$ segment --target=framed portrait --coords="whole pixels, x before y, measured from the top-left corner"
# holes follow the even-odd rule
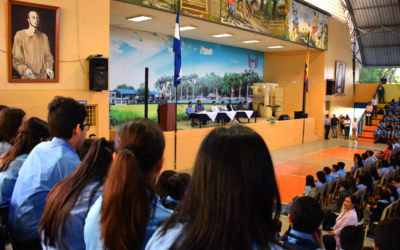
[[[10,0],[8,0],[8,31],[7,35],[8,51],[8,78],[9,82],[20,83],[49,82],[50,83],[59,81],[59,7],[41,5]]]
[[[336,61],[335,64],[335,94],[344,94],[345,83],[346,71],[346,63],[341,61]]]

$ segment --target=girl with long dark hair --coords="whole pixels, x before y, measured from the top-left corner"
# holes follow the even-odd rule
[[[44,212],[40,222],[40,227],[39,231],[42,236],[42,243],[43,249],[65,249],[84,250],[85,246],[83,234],[83,229],[88,211],[102,193],[104,184],[108,171],[113,159],[114,148],[113,143],[102,138],[92,143],[86,155],[76,170],[69,176],[60,182],[52,189],[47,197]]]
[[[19,127],[17,136],[10,141],[13,146],[10,150],[6,151],[0,158],[0,210],[3,221],[2,222],[4,226],[8,219],[8,209],[10,205],[11,198],[18,175],[20,169],[28,155],[33,149],[37,145],[42,141],[48,139],[50,136],[46,122],[37,118],[30,118]]]
[[[23,110],[15,108],[5,108],[0,111],[0,156],[5,152],[10,149],[11,149],[13,145],[11,141],[18,135],[18,130],[21,125],[26,121],[26,114]]]
[[[142,249],[154,232],[160,222],[170,217],[171,213],[157,202],[158,198],[155,192],[155,183],[163,164],[165,143],[163,132],[159,126],[151,120],[140,118],[136,118],[124,122],[119,128],[115,138],[115,149],[114,160],[109,170],[108,176],[104,185],[104,192],[89,211],[84,228],[84,241],[88,250],[110,249],[111,250]]]
[[[233,126],[229,128],[216,128],[203,140],[196,158],[192,179],[183,205],[179,204],[174,213],[151,238],[145,249],[151,250],[155,249],[159,250],[170,249],[180,250],[205,249],[229,249],[233,250],[252,249],[268,249],[275,250],[282,249],[275,240],[275,228],[274,219],[279,219],[281,203],[272,161],[268,148],[263,139],[254,131],[246,127],[238,126]]]

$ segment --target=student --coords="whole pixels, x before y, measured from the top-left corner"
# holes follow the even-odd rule
[[[17,136],[19,127],[26,121],[26,114],[23,110],[14,108],[5,108],[0,111],[0,156],[8,150],[12,148],[12,144],[10,142]]]
[[[345,168],[345,163],[341,162],[338,162],[337,165],[339,166],[340,170],[338,171],[339,177],[344,177],[342,176],[346,175],[346,172],[344,168]]]
[[[371,193],[369,192],[373,190],[372,187],[374,181],[372,175],[370,171],[365,171],[367,172],[364,172],[365,181],[367,188],[367,193]]]
[[[358,223],[359,225],[363,225],[364,229],[368,224],[375,222],[379,222],[383,213],[384,209],[390,205],[390,199],[391,193],[387,190],[382,190],[381,193],[381,197],[377,205],[373,206],[367,204],[366,209],[365,207],[364,217],[362,221]]]
[[[94,141],[98,140],[97,136],[94,134],[90,134],[89,136],[89,140],[93,140]]]
[[[81,148],[80,146],[80,148],[76,150],[76,152],[82,162],[88,152],[90,148],[94,141],[90,139],[85,139],[84,143],[83,144]]]
[[[316,187],[314,177],[311,175],[307,175],[306,178],[306,183],[304,191],[304,193],[300,195],[295,196],[292,200],[286,207],[283,212],[283,214],[288,215],[290,212],[293,204],[298,198],[303,196],[304,195],[311,189],[315,187]],[[311,196],[311,192],[310,192],[308,196]]]
[[[195,163],[191,184],[189,186],[185,200],[184,206],[178,206],[171,218],[164,222],[147,244],[146,250],[185,249],[233,249],[233,244],[235,249],[267,249],[278,250],[282,249],[275,240],[275,220],[279,218],[281,204],[272,161],[268,148],[261,136],[249,128],[242,126],[234,126],[227,128],[218,128],[210,132],[201,144]]]
[[[315,180],[315,186],[318,187],[319,187],[325,184],[326,182],[327,184],[326,177],[326,176],[324,172],[322,171],[318,171],[316,174],[317,178]],[[329,187],[327,186],[326,190],[324,191],[327,191]],[[320,192],[318,193],[321,193],[321,189]]]
[[[379,142],[380,142],[381,136],[382,138],[382,134],[383,130],[382,132],[381,127],[378,126],[378,128],[374,130],[374,142],[375,144]]]
[[[281,220],[277,219],[275,219],[274,218],[273,223],[275,226],[275,238],[280,237],[280,233],[282,229],[282,224]]]
[[[168,179],[176,173],[175,171],[171,170],[165,170],[167,171],[163,171],[159,177],[156,184],[156,193],[159,197],[159,199],[162,199],[167,197],[168,195],[167,184],[168,186]]]
[[[397,160],[395,159],[394,155],[392,156],[391,157],[388,162],[389,164],[389,168],[388,166],[389,172],[390,172],[396,169]]]
[[[87,250],[110,249],[143,249],[149,239],[160,222],[170,217],[171,213],[157,202],[158,198],[155,192],[155,181],[162,168],[164,160],[165,139],[161,129],[157,124],[150,120],[142,118],[135,118],[122,123],[115,137],[115,151],[114,158],[104,185],[104,191],[91,208],[86,219],[84,229],[84,239]]]
[[[332,176],[332,180],[337,180],[335,179],[339,178],[339,172],[338,174],[339,168],[339,166],[334,164],[333,166],[332,164],[331,172],[332,170],[331,178]]]
[[[382,128],[385,127],[385,124],[383,120],[381,120],[378,125],[378,127]]]
[[[329,182],[333,180],[334,179],[330,176],[331,170],[329,167],[324,167],[323,171],[325,175],[326,181],[327,182]]]
[[[14,189],[15,183],[18,177],[18,173],[21,167],[28,155],[33,149],[37,145],[41,142],[47,140],[50,136],[46,122],[43,121],[38,118],[30,118],[19,127],[18,134],[11,142],[15,146],[0,156],[0,208],[2,219],[2,224],[5,226],[8,220],[9,208],[12,194]]]
[[[382,131],[380,137],[380,142],[383,143],[387,143],[387,137],[388,133],[386,129],[387,128],[382,128]]]
[[[374,234],[374,241],[373,245],[375,250],[390,250],[397,249],[400,244],[400,218],[398,217],[391,217],[393,218],[386,219],[380,222],[376,228]]]
[[[369,164],[373,163],[375,160],[374,156],[373,158],[374,152],[372,151],[367,151],[368,155],[368,157],[366,163]]]
[[[343,228],[341,232],[339,241],[341,250],[363,250],[364,240],[364,231],[360,228],[356,226],[347,226]]]
[[[366,184],[366,180],[364,176],[363,175],[359,175],[357,178],[357,189],[361,191],[363,189],[366,187],[367,187]],[[364,196],[363,195],[363,192],[360,192],[360,197]]]
[[[343,228],[350,225],[355,226],[358,224],[357,213],[355,209],[355,206],[357,202],[357,198],[353,195],[346,198],[344,202],[344,209],[341,214],[337,217],[336,222],[336,223],[333,229],[330,233],[330,235],[335,237],[335,238],[338,243],[339,237]]]
[[[374,167],[373,166],[370,170],[371,176],[372,174],[373,182],[380,180],[380,178],[378,174],[377,169]]]
[[[325,250],[336,250],[336,241],[334,237],[329,235],[324,235],[323,238],[323,243],[325,247]]]
[[[358,190],[356,180],[352,177],[354,176],[349,175],[348,174],[346,179],[350,184],[350,189],[352,192],[353,193],[357,192]]]
[[[392,203],[398,200],[399,199],[399,195],[395,186],[391,185],[390,186],[389,184],[387,188],[390,193],[390,203]]]
[[[387,160],[383,160],[382,163],[382,167],[379,173],[379,179],[382,178],[383,175],[389,172],[389,164]],[[386,180],[386,177],[385,178]]]
[[[8,229],[10,233],[13,249],[41,249],[41,245],[38,232],[38,224],[43,212],[47,196],[49,192],[56,184],[70,175],[77,167],[80,163],[79,157],[74,150],[81,147],[85,139],[87,131],[90,125],[85,123],[85,119],[87,114],[85,106],[77,102],[71,98],[59,97],[55,97],[48,106],[48,126],[50,134],[55,137],[49,142],[42,142],[33,149],[21,167],[11,200]]]
[[[166,198],[162,199],[161,200],[161,204],[166,208],[172,210],[174,210],[178,204],[180,204],[182,199],[183,199],[189,185],[191,177],[188,173],[176,173],[168,179],[167,187],[168,193],[169,194]]]
[[[47,198],[44,212],[39,224],[40,226],[39,232],[41,235],[43,249],[64,249],[85,250],[85,246],[83,234],[83,229],[86,217],[90,208],[103,192],[103,185],[106,178],[109,167],[112,162],[114,149],[113,143],[101,138],[93,143],[88,152],[86,157],[72,174],[57,184],[50,192]]]
[[[304,196],[299,198],[296,202],[294,202],[292,211],[288,216],[288,220],[291,226],[291,230],[278,240],[283,242],[283,245],[289,249],[298,249],[298,247],[307,247],[307,249],[325,249],[323,242],[322,230],[320,228],[324,215],[324,212],[321,208],[321,206],[317,200],[311,197]]]
[[[366,163],[368,158],[369,157],[367,153],[362,153],[361,157],[362,157],[363,166],[364,165],[368,164]]]
[[[335,203],[330,204],[321,209],[323,209],[325,211],[339,212],[341,208],[346,197],[350,196],[352,195],[352,191],[350,189],[350,183],[347,181],[342,181],[341,186],[339,192],[339,196],[336,198]]]
[[[355,164],[353,168],[351,170],[351,175],[354,175],[355,171],[359,168],[362,168],[363,167],[363,163],[362,158],[359,154],[355,154],[354,156],[354,160]]]

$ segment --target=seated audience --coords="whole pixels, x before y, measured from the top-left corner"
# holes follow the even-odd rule
[[[362,159],[363,165],[366,165],[367,164],[367,160],[369,156],[368,155],[367,153],[364,153],[361,155]]]
[[[216,105],[216,102],[214,101],[212,102],[211,111],[214,112],[219,112],[220,111]]]
[[[96,201],[103,191],[103,185],[113,158],[114,148],[113,143],[102,138],[93,143],[88,151],[87,155],[75,171],[66,178],[58,183],[50,192],[47,197],[44,212],[39,224],[40,226],[39,232],[41,235],[43,249],[63,249],[86,250],[85,246],[83,232],[86,216],[91,207]]]
[[[159,199],[162,199],[167,197],[168,195],[167,184],[168,186],[168,179],[176,173],[175,171],[171,170],[165,170],[167,171],[163,171],[159,177],[156,184],[156,193],[159,197]]]
[[[386,207],[390,205],[390,199],[391,193],[387,190],[382,190],[380,199],[377,205],[373,206],[372,206],[368,203],[365,209],[364,216],[364,217],[358,224],[363,225],[364,229],[368,224],[375,222],[379,222],[381,218],[383,212]]]
[[[373,168],[370,168],[370,172],[372,176],[374,182],[380,180],[380,179],[377,169],[375,167],[371,167]]]
[[[318,187],[319,187],[325,184],[326,182],[327,184],[325,173],[323,171],[319,171],[316,173],[317,177],[315,180],[315,186]],[[328,187],[327,185],[326,192],[328,188]],[[320,192],[318,193],[321,193],[321,189]]]
[[[161,199],[161,204],[166,208],[172,210],[174,210],[178,204],[180,204],[187,190],[191,177],[189,174],[185,173],[176,173],[168,179],[167,186],[168,196],[165,198]]]
[[[360,228],[356,226],[347,226],[343,228],[341,232],[339,241],[341,250],[362,250],[367,248],[363,248],[364,242],[364,231]]]
[[[273,223],[275,226],[275,238],[280,237],[280,233],[282,229],[282,224],[281,220],[277,219],[275,219],[274,218]]]
[[[89,140],[93,140],[94,141],[98,140],[97,136],[94,134],[90,134],[89,136]]]
[[[323,171],[325,175],[326,181],[327,182],[332,181],[333,179],[331,175],[330,177],[331,169],[329,167],[324,167]]]
[[[324,235],[323,237],[323,241],[325,248],[325,250],[336,250],[336,241],[334,237],[329,235]]]
[[[372,175],[370,171],[366,171],[364,174],[365,180],[365,184],[367,187],[367,193],[370,193],[370,191],[373,191],[373,183],[374,181]]]
[[[85,139],[89,124],[85,124],[85,119],[87,114],[85,106],[77,102],[71,98],[59,97],[55,97],[48,106],[48,126],[50,134],[55,137],[49,142],[43,142],[36,146],[27,157],[20,170],[11,200],[8,227],[13,249],[41,249],[41,245],[38,232],[38,228],[39,221],[42,216],[47,196],[50,191],[56,184],[70,175],[77,167],[80,163],[80,159],[74,150],[81,147]]]
[[[80,148],[75,151],[82,162],[88,152],[90,148],[94,141],[90,139],[85,139],[84,143],[83,144]]]
[[[339,166],[334,164],[333,166],[332,164],[331,172],[332,170],[331,176],[333,180],[337,180],[335,179],[339,178],[339,172],[338,174],[339,168]]]
[[[0,111],[0,156],[5,152],[12,148],[12,144],[10,142],[17,136],[19,127],[26,121],[26,114],[23,110],[14,108],[5,108]]]
[[[382,160],[382,167],[380,171],[379,172],[379,179],[382,178],[383,175],[389,172],[390,172],[389,167],[389,162],[386,160]],[[386,176],[385,179],[387,178]]]
[[[11,142],[14,146],[0,157],[0,213],[4,227],[7,223],[11,198],[18,175],[19,170],[29,154],[36,145],[50,138],[50,134],[48,130],[47,123],[37,118],[30,118],[19,127],[18,134]]]
[[[352,177],[354,176],[348,175],[347,175],[346,179],[350,184],[350,189],[352,192],[353,193],[357,192],[358,191],[357,184],[356,180]]]
[[[393,218],[386,219],[380,222],[376,228],[375,230],[374,237],[374,243],[373,245],[375,250],[392,250],[397,249],[400,245],[400,218],[398,217],[391,217]]]
[[[225,101],[222,101],[220,108],[221,111],[228,111],[228,109],[226,105],[225,106]]]
[[[363,189],[368,186],[366,186],[366,181],[364,176],[363,175],[359,175],[357,178],[357,189],[361,191]],[[364,196],[363,195],[363,194],[364,193],[360,192],[360,197]]]
[[[389,191],[390,195],[390,203],[392,203],[398,200],[399,199],[399,195],[395,186],[393,185],[388,185],[387,190]]]
[[[341,214],[337,217],[336,222],[336,223],[333,229],[330,233],[331,236],[335,236],[335,238],[338,243],[339,237],[343,228],[350,225],[353,226],[357,226],[358,224],[357,213],[355,209],[355,206],[357,202],[357,198],[353,194],[352,196],[346,197],[344,203],[344,209]]]
[[[380,152],[382,153],[378,154],[378,158],[379,157],[382,159],[386,159],[386,155],[390,152],[392,151],[392,144],[390,143],[389,145],[389,143],[385,146],[387,147],[385,151],[386,152]]]
[[[374,156],[374,152],[372,151],[367,151],[369,156],[367,160],[367,164],[369,164],[373,163],[376,159]]]
[[[115,137],[115,149],[114,160],[111,165],[104,186],[104,190],[88,213],[84,227],[84,242],[87,250],[110,249],[143,249],[149,239],[160,222],[170,217],[171,213],[157,202],[158,197],[154,191],[156,179],[162,168],[164,160],[163,156],[165,147],[165,141],[163,132],[157,124],[150,120],[142,118],[135,118],[124,122],[119,128]]]
[[[303,194],[295,196],[289,204],[288,204],[283,212],[283,214],[288,215],[290,212],[293,204],[298,198],[303,196],[304,195],[311,189],[317,186],[315,184],[314,177],[311,175],[307,175],[306,178],[306,182],[304,192]],[[308,196],[310,196],[312,195],[311,192],[310,192]]]
[[[284,236],[277,240],[282,241],[284,246],[290,249],[296,249],[299,247],[308,247],[310,249],[325,249],[323,242],[322,230],[320,228],[324,215],[324,213],[319,203],[315,198],[303,196],[301,197],[293,203],[293,207],[288,217],[291,228]]]
[[[335,203],[330,204],[322,208],[323,210],[327,211],[338,212],[340,211],[342,206],[345,199],[353,194],[350,189],[350,183],[347,181],[342,181],[341,186],[339,192],[339,196],[336,198]]]
[[[338,162],[337,165],[339,166],[340,170],[338,171],[339,177],[344,177],[342,176],[346,175],[346,172],[344,168],[345,168],[345,163],[341,162]]]
[[[359,154],[355,154],[354,156],[354,160],[355,164],[353,168],[351,170],[351,175],[354,175],[355,171],[359,168],[363,168],[363,164],[361,155]]]
[[[397,160],[395,158],[393,154],[389,160],[388,159],[389,166],[388,168],[389,172],[390,172],[396,169]]]
[[[268,249],[279,250],[283,249],[275,242],[276,221],[279,217],[281,203],[272,160],[265,142],[262,137],[248,127],[232,126],[228,128],[217,128],[207,135],[201,145],[195,161],[192,179],[185,199],[184,206],[179,206],[168,220],[163,223],[147,244],[146,250],[185,249],[232,249],[233,243],[236,249]]]
[[[374,143],[376,143],[380,142],[381,138],[382,138],[382,134],[383,132],[380,126],[378,126],[378,128],[374,130]]]

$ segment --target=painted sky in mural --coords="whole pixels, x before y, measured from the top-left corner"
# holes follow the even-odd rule
[[[149,89],[156,91],[154,84],[157,80],[164,76],[172,76],[174,71],[173,37],[159,34],[132,30],[115,27],[110,27],[110,89],[114,89],[119,85],[124,83],[137,89],[144,81],[145,67],[149,67]],[[251,58],[258,58],[258,65],[255,71],[261,79],[263,75],[263,66],[264,56],[262,52],[255,51],[223,45],[189,39],[182,38],[182,64],[183,76],[195,73],[202,77],[213,72],[217,75],[222,77],[226,73],[240,73],[250,69],[248,61],[249,53]]]

